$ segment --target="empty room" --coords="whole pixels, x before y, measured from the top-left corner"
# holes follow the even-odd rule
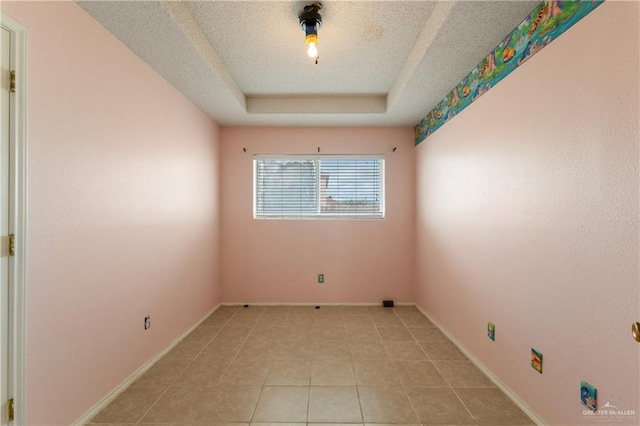
[[[636,425],[640,423],[640,3],[636,1],[264,1],[2,1],[2,90],[0,358],[0,425],[106,425],[153,424],[235,426],[299,425]]]

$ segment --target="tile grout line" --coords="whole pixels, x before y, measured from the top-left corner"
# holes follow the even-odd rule
[[[226,373],[237,358],[243,347],[246,343],[259,322],[260,318],[264,313],[266,311],[262,310],[257,319],[254,323],[246,337],[242,341],[234,357],[221,375],[219,379],[217,384],[219,385],[222,378]],[[264,382],[266,379],[266,374],[261,387],[259,392],[248,423],[252,421],[263,390]],[[244,308],[239,308],[234,316]],[[267,374],[268,376],[268,369]]]
[[[473,420],[477,423],[477,419],[473,414],[471,411],[458,395],[454,388],[444,376],[440,371],[435,363],[433,363],[434,367],[439,373],[443,378],[443,379],[447,384],[453,393],[463,406],[465,409],[469,414]]]
[[[416,409],[408,393],[405,385],[402,380],[403,379],[398,379],[403,390],[405,396],[409,402],[416,420],[421,425],[421,421],[419,417]],[[417,341],[404,322],[397,314],[394,310],[394,313],[398,318],[403,325],[414,340],[417,344]],[[392,360],[392,365],[397,376],[398,372],[395,365]],[[388,355],[387,349],[383,341],[383,346]]]
[[[139,424],[144,418],[157,404],[160,400],[169,390],[172,386],[184,373],[204,350],[213,340],[217,334],[221,331],[224,326],[224,324],[220,329],[202,349],[197,354],[178,375],[166,388],[162,393],[158,399],[151,405],[135,423]],[[231,317],[229,317],[225,323],[228,322]],[[163,356],[158,362],[165,358]],[[214,311],[211,315],[215,314]]]
[[[449,382],[444,376],[438,368],[435,362],[427,352],[418,344],[420,348],[425,354],[435,369],[440,375],[447,386],[453,393],[456,397],[462,404],[465,409],[469,414],[473,420],[477,422],[476,418],[471,412],[461,399],[453,387]],[[406,394],[419,422],[421,422],[420,418],[417,415],[417,411],[413,402],[409,396],[406,390],[407,386],[406,387],[401,379],[400,381]],[[400,316],[400,319],[403,324],[409,331],[409,332],[416,341],[417,342],[416,338],[410,330],[406,323],[405,323]],[[435,388],[441,388],[438,386],[432,386]],[[424,317],[422,313],[419,314]]]
[[[190,365],[203,353],[208,346],[212,344],[216,337],[229,323],[233,317],[237,315],[240,309],[236,309],[236,312],[228,318],[224,324],[216,334],[211,340],[210,342],[205,345],[202,349],[190,363]],[[248,339],[248,335],[252,332],[249,333],[237,350],[233,358],[229,364],[224,370],[217,381],[218,383],[220,379],[226,372],[230,366],[237,357],[244,343]],[[185,368],[178,378],[182,376],[186,370]]]
[[[311,362],[309,365],[309,376],[307,390],[307,402],[306,423],[307,425],[309,422],[310,402],[311,381]]]
[[[355,367],[352,353],[351,352],[351,347],[349,344],[349,350],[351,361],[352,371],[354,376],[354,380],[358,402],[360,408],[360,412],[362,423],[363,425],[365,422],[364,415],[364,411],[363,404],[361,399],[357,376],[355,371]],[[370,314],[367,308],[367,313],[373,324],[373,319]],[[374,322],[374,327],[380,338],[381,338],[376,328]],[[345,328],[345,334],[346,332],[346,326]]]
[[[149,409],[145,411],[142,415],[135,423],[136,424],[140,424],[141,421],[148,413],[158,402],[169,390],[170,386],[167,386],[166,388],[159,396],[150,407]]]
[[[418,412],[414,403],[407,391],[407,386],[400,380],[401,385],[410,404],[417,419],[418,423],[423,424],[418,414]],[[417,342],[418,342],[416,338],[410,330],[406,323],[399,317],[401,322],[409,332],[414,339],[416,339],[415,341],[418,346],[435,368],[435,365],[428,354],[426,352]],[[436,369],[441,376],[443,375]],[[443,380],[448,384],[444,378],[443,376]],[[394,368],[395,370],[395,365]]]
[[[262,382],[256,403],[256,404],[250,418],[249,423],[252,423],[254,419],[260,399],[263,393],[265,385],[272,367],[273,363],[277,358],[277,355],[280,344],[280,338],[277,344],[273,359],[269,363],[268,369],[266,374]],[[283,329],[282,333],[284,333],[284,329],[288,321],[290,313],[290,308],[287,312],[286,318],[284,322],[286,324],[281,328]],[[260,318],[258,320],[254,326],[254,329],[259,324]],[[263,316],[265,311],[262,312],[261,316]],[[250,332],[247,339],[251,334]]]

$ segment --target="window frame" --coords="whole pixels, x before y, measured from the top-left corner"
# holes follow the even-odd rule
[[[259,220],[341,220],[345,219],[350,220],[363,220],[372,219],[377,220],[386,218],[386,159],[384,155],[380,154],[296,154],[288,155],[256,154],[252,160],[253,175],[252,182],[252,190],[253,218]],[[320,193],[321,177],[319,166],[316,181],[316,212],[307,214],[303,213],[289,214],[278,213],[274,214],[257,213],[257,162],[266,160],[299,161],[311,161],[368,160],[375,160],[379,161],[380,174],[380,212],[373,213],[368,212],[364,213],[324,213],[320,212],[321,206]]]

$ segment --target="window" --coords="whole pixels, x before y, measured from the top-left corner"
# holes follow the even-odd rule
[[[341,156],[319,155],[317,156],[254,156],[254,218],[314,218],[329,217],[384,218],[384,158],[380,156]]]

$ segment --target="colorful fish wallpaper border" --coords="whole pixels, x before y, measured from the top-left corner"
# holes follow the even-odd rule
[[[415,144],[418,144],[452,118],[459,113],[534,55],[601,4],[605,0],[544,0],[482,61],[430,112],[415,126]]]

